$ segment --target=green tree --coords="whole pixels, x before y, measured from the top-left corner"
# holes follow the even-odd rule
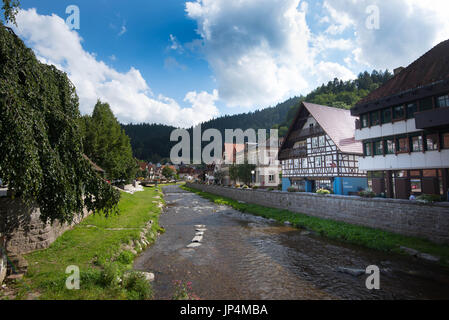
[[[239,180],[243,181],[246,185],[250,185],[252,181],[253,176],[252,175],[252,171],[255,170],[256,166],[254,165],[250,165],[246,160],[245,163],[240,165],[237,165],[237,172]]]
[[[174,170],[170,167],[169,166],[165,166],[162,171],[162,175],[167,179],[173,178],[176,174],[175,170]]]
[[[229,166],[229,172],[230,180],[236,182],[238,178],[238,169],[236,165],[233,164]]]
[[[105,170],[108,178],[112,180],[121,180],[128,181],[136,176],[138,168],[133,155],[129,137],[127,136],[112,112],[109,104],[98,101],[94,108],[93,113],[91,117],[87,116],[81,118],[81,127],[84,132],[84,152],[89,158]]]
[[[107,214],[115,211],[120,195],[95,172],[91,165],[83,156],[82,134],[78,124],[80,116],[78,99],[75,88],[66,75],[54,67],[40,63],[32,52],[14,33],[10,28],[0,26],[0,176],[9,186],[12,196],[20,198],[29,204],[36,204],[41,210],[41,218],[44,222],[58,220],[63,222],[72,221],[74,214],[82,211],[85,206],[90,210],[95,211],[103,210]]]
[[[12,22],[10,23],[16,24],[16,20],[15,17],[17,13],[20,6],[20,1],[18,0],[2,0],[3,4],[2,9],[4,13],[4,17],[5,23]],[[0,21],[2,24],[3,22],[0,19]]]

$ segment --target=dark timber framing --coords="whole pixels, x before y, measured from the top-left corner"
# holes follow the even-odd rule
[[[361,153],[352,153],[342,152],[316,119],[312,115],[303,102],[300,107],[283,143],[279,155],[279,159],[282,163],[283,173],[283,178],[317,180],[330,180],[336,177],[366,177],[366,173],[359,170],[358,163],[358,159]]]

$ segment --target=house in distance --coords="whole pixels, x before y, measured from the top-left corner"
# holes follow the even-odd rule
[[[327,189],[341,195],[352,195],[368,188],[366,172],[359,169],[359,159],[363,154],[362,143],[356,141],[354,137],[354,127],[356,118],[351,115],[349,110],[340,109],[303,102],[300,107],[291,125],[279,152],[279,159],[282,164],[282,187],[284,192],[290,187],[294,187],[303,192],[314,192],[321,188]]]
[[[351,109],[351,114],[359,118],[356,127],[355,138],[363,143],[364,155],[359,161],[360,169],[368,171],[368,178],[374,192],[378,194],[384,193],[389,198],[409,199],[411,194],[418,195],[424,194],[439,195],[447,198],[449,182],[448,170],[449,166],[449,39],[436,46],[406,68],[399,68],[395,70],[395,76],[385,84],[370,94]]]

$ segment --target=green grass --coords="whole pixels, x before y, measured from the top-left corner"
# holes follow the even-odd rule
[[[100,215],[92,215],[88,217],[81,223],[63,234],[47,249],[34,252],[25,256],[29,264],[28,271],[23,280],[16,284],[19,291],[18,299],[25,298],[30,291],[41,293],[40,299],[135,299],[150,298],[151,288],[141,279],[136,275],[131,275],[128,280],[120,284],[115,282],[117,277],[123,277],[124,273],[131,269],[135,255],[129,251],[122,251],[121,246],[133,240],[139,240],[142,229],[149,220],[154,220],[151,230],[146,236],[147,240],[151,243],[155,241],[157,233],[160,229],[158,221],[161,210],[157,204],[163,201],[159,188],[145,188],[144,192],[139,192],[132,194],[122,193],[119,205],[120,214],[107,217]],[[65,282],[68,276],[65,272],[66,268],[71,265],[79,266],[81,275],[80,290],[66,290]],[[159,195],[162,199],[153,199]],[[125,230],[110,230],[119,228]]]
[[[419,238],[405,236],[381,230],[325,219],[310,216],[303,214],[280,209],[266,207],[254,204],[242,203],[232,199],[215,195],[185,186],[181,186],[184,190],[192,192],[217,204],[227,205],[241,212],[248,213],[270,219],[273,219],[283,223],[287,221],[291,222],[294,227],[307,229],[328,238],[387,252],[404,253],[400,248],[402,246],[415,249],[419,251],[441,257],[441,265],[449,267],[449,246],[436,244],[427,240]]]

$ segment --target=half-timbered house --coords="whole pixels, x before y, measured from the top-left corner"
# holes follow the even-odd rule
[[[323,188],[332,191],[336,194],[354,194],[367,188],[366,172],[359,170],[358,163],[359,157],[363,155],[362,144],[354,139],[354,127],[356,118],[351,115],[349,110],[329,107],[303,102],[300,107],[281,147],[279,154],[279,159],[282,165],[282,182],[284,191],[293,186],[303,192],[314,192],[318,189]]]

